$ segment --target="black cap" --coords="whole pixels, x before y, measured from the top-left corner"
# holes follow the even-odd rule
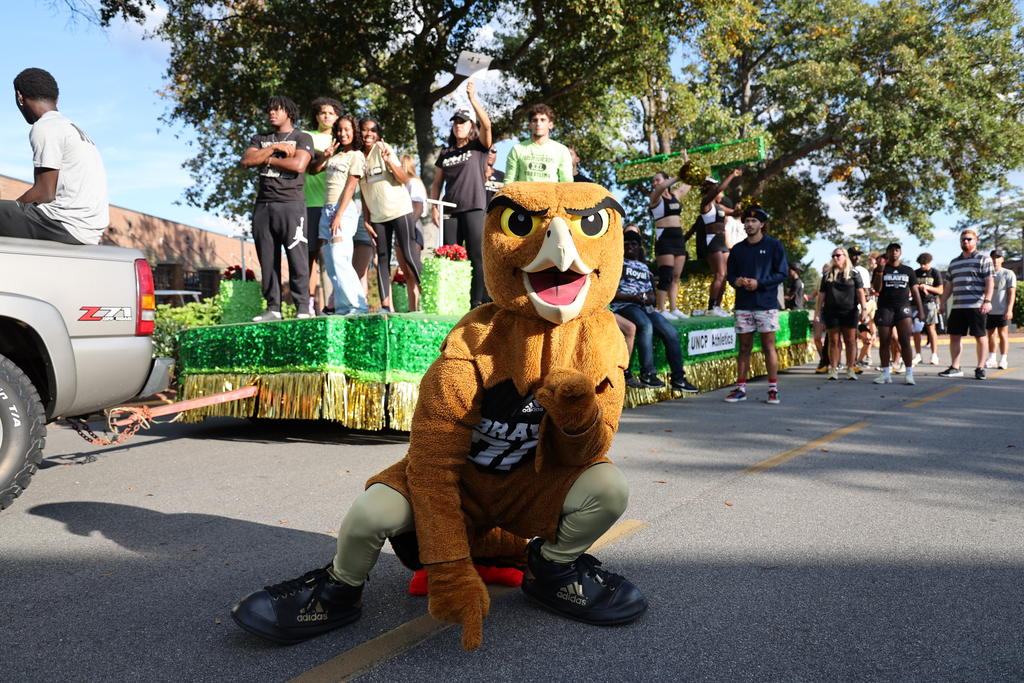
[[[863,252],[856,246],[852,246],[847,249],[848,254],[852,257],[855,256],[861,256]]]
[[[766,211],[760,207],[751,207],[746,210],[743,215],[744,219],[748,217],[753,217],[763,223],[768,223],[769,217]]]
[[[993,249],[990,253],[990,258],[1002,258],[1003,254],[1001,250],[999,249]]]
[[[642,242],[642,238],[639,232],[632,230],[623,232],[623,237],[624,241],[630,241],[639,243]]]
[[[886,248],[886,252],[890,251],[892,249],[897,249],[901,251],[902,251],[902,247],[901,244],[895,242],[889,243]]]

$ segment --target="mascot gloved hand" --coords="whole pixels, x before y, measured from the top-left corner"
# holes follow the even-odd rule
[[[622,624],[638,618],[648,605],[641,592],[621,575],[608,571],[586,550],[617,521],[629,501],[625,478],[606,456],[619,422],[625,390],[626,345],[608,305],[615,295],[623,265],[622,208],[606,189],[590,183],[518,183],[507,184],[488,205],[483,235],[484,280],[494,302],[472,309],[449,333],[436,360],[421,379],[407,456],[371,479],[341,522],[336,555],[329,565],[248,595],[231,612],[237,623],[251,633],[282,643],[298,642],[355,620],[360,614],[363,585],[387,538],[401,561],[413,570],[427,567],[431,615],[463,625],[462,645],[469,651],[480,646],[490,599],[472,561],[489,557],[525,569],[522,590],[530,600],[555,613],[592,625]]]
[[[589,379],[583,374],[571,368],[554,368],[545,378],[543,386],[537,391],[536,398],[545,409],[553,424],[570,434],[580,433],[596,423],[599,413],[595,389]]]
[[[483,634],[483,620],[489,612],[490,600],[486,586],[475,568],[471,559],[467,559],[427,566],[429,590],[429,612],[435,619],[461,624],[463,631],[461,642],[464,649],[472,651],[481,645]]]

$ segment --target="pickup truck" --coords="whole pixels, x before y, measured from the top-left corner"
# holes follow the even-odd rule
[[[169,358],[152,359],[152,334],[155,316],[154,282],[149,265],[139,250],[108,246],[77,246],[44,241],[0,237],[0,509],[8,507],[27,485],[41,462],[47,423],[60,418],[89,414],[136,397],[154,394],[167,388],[172,362]]]

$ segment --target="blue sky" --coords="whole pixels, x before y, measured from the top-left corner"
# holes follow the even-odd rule
[[[61,111],[86,131],[99,145],[108,172],[110,200],[113,204],[221,232],[231,232],[230,222],[178,203],[191,180],[180,164],[191,155],[185,141],[195,139],[194,131],[163,125],[159,119],[168,106],[156,93],[163,84],[168,50],[158,42],[142,39],[143,31],[139,27],[119,25],[105,32],[82,20],[72,21],[66,11],[59,11],[61,3],[48,4],[45,0],[25,0],[5,5],[4,20],[8,28],[1,49],[9,83],[20,69],[31,66],[45,68],[55,76],[62,91],[59,104]],[[0,173],[26,180],[32,177],[31,154],[27,140],[28,128],[9,95],[8,106],[0,106],[0,149]],[[952,228],[961,216],[954,214],[935,215],[935,241],[925,246],[904,232],[896,231],[903,242],[905,255],[912,258],[925,249],[933,253],[938,264],[947,263],[959,250]],[[842,209],[842,198],[833,192],[825,197],[831,213],[845,230],[852,231],[856,227],[852,217]],[[817,266],[827,261],[832,245],[818,239],[810,245],[809,259]],[[510,140],[499,144],[498,167],[502,169]],[[1024,183],[1020,174],[1012,174],[1012,182]],[[448,119],[443,111],[438,114],[439,123]]]

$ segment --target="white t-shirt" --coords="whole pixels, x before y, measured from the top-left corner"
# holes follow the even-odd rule
[[[426,189],[421,179],[413,175],[406,184],[406,188],[410,196],[411,201],[415,202],[418,201],[423,203],[423,208],[420,216],[414,217],[418,219],[430,213],[430,206],[426,203],[427,195]]]
[[[55,196],[52,202],[38,204],[41,213],[63,225],[73,237],[86,244],[98,244],[104,230],[109,224],[109,211],[106,174],[98,149],[88,135],[57,111],[47,112],[32,125],[29,135],[35,167],[59,170]]]
[[[854,270],[860,275],[861,281],[865,289],[865,296],[870,299],[871,279],[870,275],[867,270],[867,269],[859,265],[854,267]]]

